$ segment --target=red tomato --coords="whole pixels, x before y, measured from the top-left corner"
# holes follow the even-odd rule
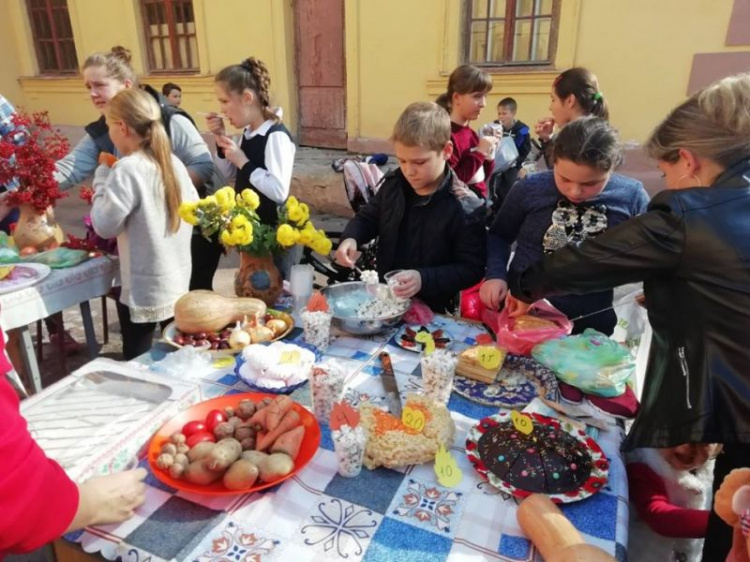
[[[216,441],[214,435],[206,431],[198,431],[200,432],[193,433],[186,441],[187,446],[191,448],[200,443],[205,441],[214,442]]]
[[[206,427],[208,431],[213,433],[214,430],[217,425],[227,420],[225,413],[218,409],[214,409],[208,413],[205,422]]]
[[[182,433],[187,437],[189,437],[194,434],[198,432],[205,432],[207,428],[205,424],[201,421],[192,421],[185,424],[182,429]]]

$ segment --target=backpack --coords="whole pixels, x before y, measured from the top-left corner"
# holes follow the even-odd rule
[[[350,159],[343,162],[343,171],[345,188],[350,205],[355,213],[376,194],[385,176],[377,165]]]

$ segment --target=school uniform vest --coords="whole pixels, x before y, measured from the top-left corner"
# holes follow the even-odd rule
[[[235,192],[239,193],[248,187],[258,194],[260,203],[257,213],[263,223],[274,225],[278,223],[277,208],[277,203],[262,193],[253,186],[250,179],[252,172],[259,168],[266,169],[265,158],[265,150],[268,139],[271,134],[279,132],[285,134],[291,139],[290,133],[282,123],[274,123],[265,134],[256,134],[248,139],[243,133],[240,147],[250,162],[236,172]]]

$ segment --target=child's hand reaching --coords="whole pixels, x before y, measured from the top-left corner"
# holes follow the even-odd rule
[[[209,112],[205,118],[206,124],[210,132],[218,136],[226,136],[226,132],[223,119],[218,114],[214,112]]]
[[[508,289],[507,282],[500,279],[490,279],[484,281],[480,287],[479,295],[482,302],[486,307],[492,310],[498,310],[505,299]]]
[[[406,270],[394,276],[392,280],[397,281],[391,287],[392,292],[397,298],[407,299],[417,294],[421,289],[422,284],[421,275],[417,270]]]
[[[515,318],[527,314],[528,310],[530,309],[531,305],[517,299],[508,293],[505,301],[505,305],[511,318]]]
[[[535,125],[535,132],[538,137],[543,141],[549,141],[552,135],[554,128],[554,118],[545,118],[538,121]]]
[[[225,159],[231,162],[240,170],[249,160],[242,150],[239,145],[230,138],[226,136],[216,136],[216,143],[224,152]]]
[[[361,256],[361,252],[357,251],[357,242],[352,238],[348,238],[341,242],[338,247],[335,254],[335,260],[339,265],[350,268],[354,268],[357,260]]]

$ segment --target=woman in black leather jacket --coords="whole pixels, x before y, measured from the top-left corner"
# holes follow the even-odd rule
[[[652,199],[648,212],[611,229],[596,238],[560,250],[509,280],[512,296],[529,303],[549,295],[597,291],[642,280],[653,335],[640,411],[624,444],[625,450],[637,447],[669,447],[689,442],[724,443],[724,452],[716,461],[714,492],[731,468],[750,466],[750,73],[722,79],[683,102],[656,128],[646,146],[663,173],[667,189]],[[713,514],[704,548],[704,560],[724,560],[731,544],[731,530]]]

